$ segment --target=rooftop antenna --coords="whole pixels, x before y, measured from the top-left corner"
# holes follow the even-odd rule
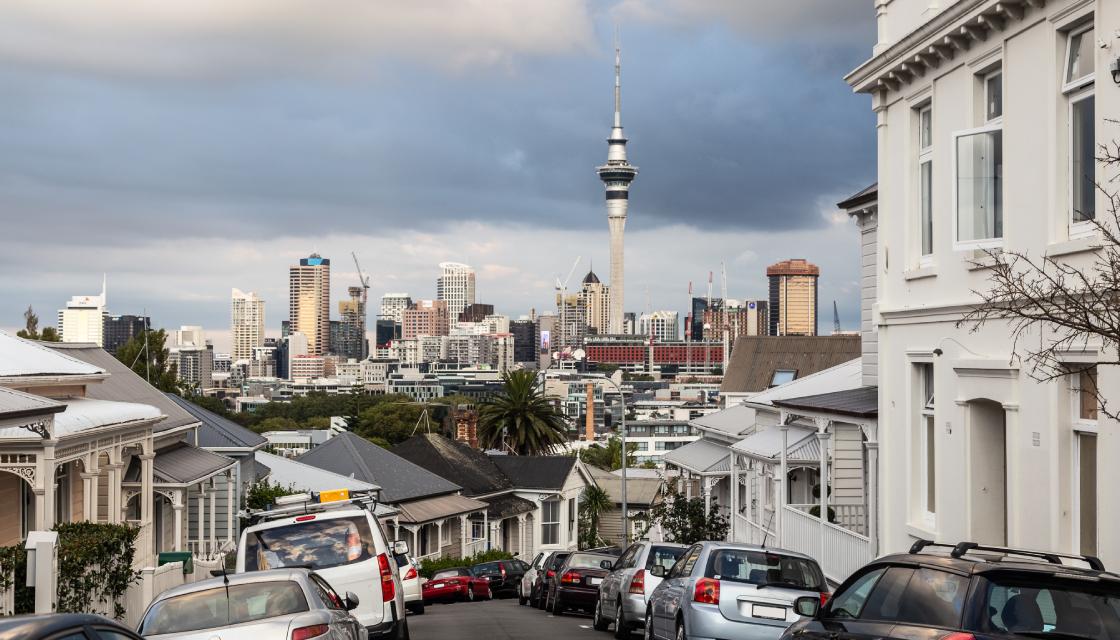
[[[835,298],[833,302],[834,312],[834,323],[833,332],[838,334],[841,330],[841,327],[837,304]]]

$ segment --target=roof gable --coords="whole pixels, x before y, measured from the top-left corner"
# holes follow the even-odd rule
[[[575,456],[533,456],[489,455],[490,459],[509,480],[516,489],[535,489],[558,490],[562,489],[576,463]]]
[[[857,335],[835,336],[743,336],[736,340],[727,371],[720,388],[721,393],[744,393],[764,391],[770,387],[776,370],[790,370],[796,372],[796,379],[860,357],[861,353],[861,338]]]
[[[350,432],[344,432],[296,458],[300,462],[380,486],[382,490],[382,499],[388,502],[396,502],[458,491],[460,486],[411,462],[400,456]]]
[[[470,496],[485,495],[512,489],[515,485],[487,455],[464,444],[439,434],[424,433],[416,435],[392,448],[392,452],[431,472],[454,482],[463,488],[464,494]]]

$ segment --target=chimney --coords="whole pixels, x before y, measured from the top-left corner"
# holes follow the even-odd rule
[[[595,437],[594,399],[594,383],[588,382],[586,386],[586,413],[585,436],[585,440],[589,442],[594,441]]]

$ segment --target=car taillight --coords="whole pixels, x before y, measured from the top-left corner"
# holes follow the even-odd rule
[[[693,596],[693,601],[697,603],[714,604],[718,604],[720,597],[720,581],[709,578],[702,578],[696,581]]]
[[[305,640],[325,635],[329,630],[328,624],[318,624],[314,625],[293,629],[291,636],[291,640]]]
[[[418,574],[414,566],[410,566],[403,579],[409,580],[416,579]]]
[[[941,640],[976,640],[974,635],[970,633],[962,632],[953,632],[946,635],[941,638]]]
[[[631,580],[627,591],[632,594],[644,594],[645,588],[645,583],[644,578],[645,574],[645,570],[637,570]]]
[[[314,520],[317,517],[314,515],[306,515],[302,516],[299,516],[294,519],[295,522],[302,522]]]
[[[555,577],[555,571],[553,570],[548,570],[546,573],[546,578],[551,578]]]
[[[831,596],[831,592],[819,592],[820,603],[822,607],[827,603]]]
[[[392,571],[390,568],[390,563],[387,553],[382,553],[377,556],[378,560],[381,582],[382,597],[384,602],[389,602],[395,598],[395,588]]]
[[[566,571],[561,578],[561,584],[574,584],[578,583],[582,581],[582,576],[580,573],[573,571]]]

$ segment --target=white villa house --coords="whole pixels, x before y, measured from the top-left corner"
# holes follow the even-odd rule
[[[1120,467],[1106,463],[1120,455],[1120,427],[1098,410],[1093,383],[1109,398],[1120,398],[1120,370],[1100,363],[1116,361],[1115,349],[1091,338],[1061,355],[1075,374],[1046,382],[1037,381],[1012,344],[1010,323],[997,320],[980,327],[957,324],[979,301],[974,292],[988,289],[991,262],[982,249],[1012,250],[1090,270],[1102,238],[1090,220],[1107,215],[1107,199],[1093,184],[1116,188],[1115,177],[1093,160],[1102,144],[1120,139],[1120,127],[1108,120],[1120,113],[1120,79],[1114,73],[1120,53],[1120,3],[1108,0],[875,0],[879,35],[871,58],[845,78],[855,91],[870,94],[877,121],[879,214],[856,212],[875,260],[871,275],[875,292],[871,323],[878,328],[879,438],[879,552],[901,551],[920,538],[949,542],[970,541],[1099,556],[1110,567],[1120,562]],[[1035,347],[1052,337],[1035,329],[1030,339]]]

